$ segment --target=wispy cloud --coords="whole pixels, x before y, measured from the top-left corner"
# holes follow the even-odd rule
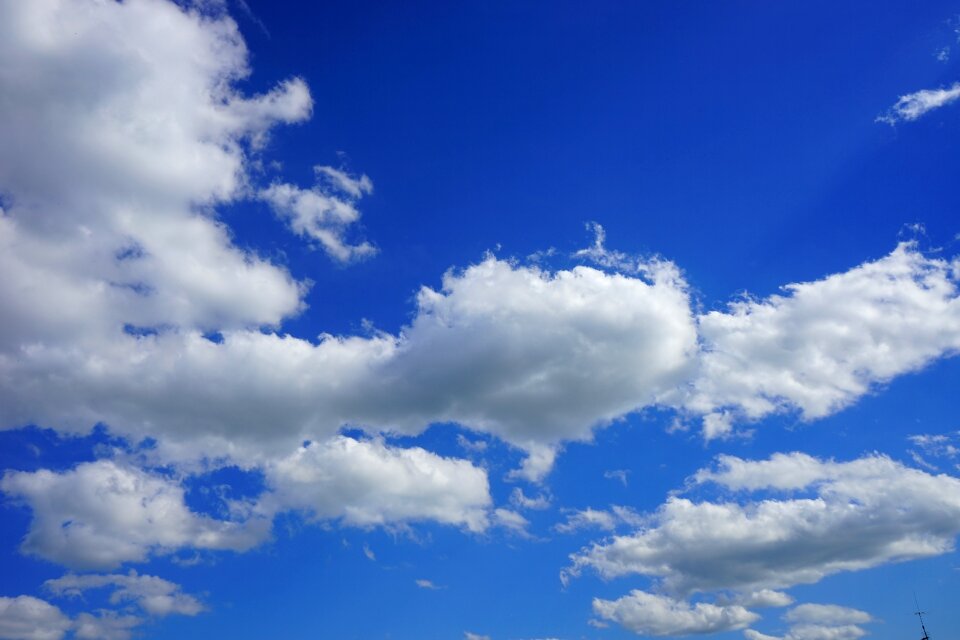
[[[942,107],[955,101],[960,98],[960,81],[947,88],[926,89],[902,96],[898,100],[888,111],[876,118],[876,122],[882,122],[893,125],[900,121],[914,121],[931,111]]]

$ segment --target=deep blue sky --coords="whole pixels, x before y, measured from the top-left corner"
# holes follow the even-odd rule
[[[375,383],[360,387],[363,410],[330,409],[360,441],[402,423],[407,435],[386,434],[386,444],[468,461],[488,474],[490,525],[482,532],[416,515],[366,527],[291,504],[270,513],[271,531],[247,551],[146,543],[147,556],[110,565],[70,564],[63,552],[22,547],[41,500],[11,488],[14,471],[68,474],[81,463],[112,460],[183,489],[183,504],[194,515],[244,520],[228,513],[227,501],[254,500],[276,489],[267,478],[281,454],[263,444],[263,457],[203,450],[205,468],[182,451],[154,456],[155,446],[185,433],[165,422],[180,404],[195,410],[202,435],[208,410],[228,443],[243,436],[221,412],[236,372],[238,397],[260,388],[260,373],[315,398],[318,416],[331,401],[274,360],[230,360],[219,383],[172,392],[159,388],[169,362],[180,362],[177,351],[158,368],[106,389],[116,405],[100,402],[76,376],[97,381],[109,373],[48,368],[30,345],[90,351],[109,370],[127,371],[108,341],[21,318],[112,317],[107,308],[64,297],[50,308],[24,293],[47,285],[12,269],[0,305],[26,299],[23,315],[0,316],[0,597],[44,599],[73,619],[103,608],[143,618],[139,638],[388,638],[393,640],[636,638],[629,624],[591,625],[594,599],[615,600],[635,589],[721,606],[738,597],[738,584],[678,593],[657,580],[657,572],[608,578],[588,567],[564,586],[559,577],[573,555],[615,531],[586,528],[567,533],[557,528],[580,509],[636,511],[637,520],[617,524],[616,534],[639,534],[662,523],[655,514],[677,490],[692,500],[757,506],[761,501],[813,497],[819,484],[805,490],[740,493],[691,483],[718,455],[761,461],[779,452],[845,463],[875,453],[959,491],[957,451],[922,447],[909,437],[930,434],[959,446],[960,102],[947,102],[893,124],[877,121],[898,98],[960,82],[960,2],[280,3],[236,0],[225,4],[248,48],[249,77],[235,81],[236,96],[269,93],[279,82],[298,76],[310,88],[312,115],[271,128],[261,150],[241,133],[222,134],[236,144],[248,186],[209,206],[204,214],[223,223],[226,242],[309,280],[301,313],[281,312],[282,322],[165,319],[121,320],[152,337],[219,330],[294,336],[315,343],[320,334],[369,337],[377,330],[414,344],[417,296],[492,254],[520,272],[532,254],[555,250],[538,264],[549,274],[589,263],[572,254],[592,244],[598,222],[606,232],[605,249],[675,263],[687,285],[693,322],[733,300],[789,294],[784,289],[884,259],[905,239],[914,253],[943,269],[944,305],[904,309],[883,304],[841,316],[844,335],[873,334],[877,313],[902,329],[879,339],[897,361],[899,348],[930,343],[923,355],[887,372],[855,374],[867,382],[821,416],[792,395],[758,418],[728,396],[702,411],[689,400],[640,398],[623,412],[597,408],[594,438],[549,440],[560,447],[553,469],[539,481],[511,476],[526,456],[514,426],[489,426],[500,418],[479,408],[408,428],[402,400],[395,415],[380,407]],[[947,546],[911,561],[877,561],[778,586],[794,604],[832,604],[868,612],[860,626],[877,639],[902,637],[919,631],[912,615],[915,593],[937,638],[960,630],[956,511],[948,511],[927,533]],[[350,202],[363,216],[341,229],[349,242],[367,239],[379,250],[367,259],[340,261],[286,226],[282,206],[257,192],[272,183],[314,185],[314,165],[370,177],[373,192]],[[60,125],[57,117],[23,129],[32,105],[68,105],[72,93],[115,91],[114,81],[44,84],[35,92],[15,73],[0,74],[0,142],[24,141],[43,167],[45,147],[35,140]],[[73,573],[157,575],[197,598],[206,610],[196,615],[162,615],[98,589],[65,598],[41,584]],[[11,152],[0,156],[0,202],[10,226],[55,243],[88,201],[34,197]],[[786,350],[803,348],[823,328],[806,329],[862,290],[855,287],[779,326]],[[485,363],[472,364],[469,346],[398,365],[400,383],[463,357],[479,381],[461,381],[454,402],[483,382]],[[781,637],[790,631],[787,608],[752,608],[761,618],[715,630],[718,638],[742,638],[744,627]],[[539,328],[506,316],[465,320],[463,336]],[[728,408],[737,426],[728,437],[705,441],[698,421]],[[168,214],[137,192],[95,202],[120,202],[148,221]],[[47,59],[0,48],[13,67],[44,80]],[[6,246],[41,264],[38,246],[0,227]],[[334,386],[354,384],[334,363],[309,373]],[[522,530],[497,525],[493,509],[508,509],[529,522]],[[826,343],[810,347],[845,363],[859,356]],[[510,502],[515,489],[550,502],[544,509]],[[620,264],[599,264],[602,274],[643,279]],[[724,351],[699,329],[690,348]],[[546,363],[562,362],[574,345],[559,340]],[[83,151],[63,183],[82,184]],[[703,381],[692,373],[667,385],[684,390]],[[135,272],[162,294],[166,276]],[[105,232],[153,245],[126,227]],[[7,629],[0,605],[0,638],[29,637]],[[119,276],[97,272],[91,278],[109,288]],[[762,349],[744,348],[741,374]],[[163,71],[146,38],[141,53]],[[324,442],[333,435],[305,430],[303,438]],[[882,503],[878,531],[896,508]],[[563,310],[542,316],[544,335]],[[126,65],[129,48],[103,59]],[[462,437],[487,444],[482,451],[463,446]],[[53,397],[58,414],[34,398]],[[159,111],[176,124],[183,111]]]

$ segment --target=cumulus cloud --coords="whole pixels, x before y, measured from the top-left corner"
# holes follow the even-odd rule
[[[348,227],[359,220],[361,214],[356,207],[357,200],[373,191],[372,181],[365,175],[358,178],[328,166],[319,166],[314,168],[320,180],[313,188],[303,189],[291,184],[277,182],[259,192],[259,197],[270,205],[277,215],[286,220],[292,230],[299,235],[317,241],[330,257],[339,262],[346,263],[372,256],[378,251],[368,242],[352,245],[345,240],[345,233]]]
[[[902,96],[897,101],[887,112],[876,118],[877,122],[883,122],[893,125],[900,121],[914,121],[929,112],[949,104],[960,98],[960,83],[955,83],[948,88],[926,89]],[[950,53],[946,48],[941,53],[945,52]],[[945,60],[945,56],[937,59]]]
[[[33,472],[7,472],[0,481],[1,491],[30,505],[33,516],[21,548],[26,552],[77,569],[111,568],[130,561],[143,561],[152,553],[169,553],[181,548],[246,550],[261,541],[269,534],[269,521],[254,518],[242,523],[217,520],[193,512],[185,505],[183,488],[175,481],[109,460],[82,464],[71,470],[61,473],[44,470]]]
[[[653,577],[669,592],[685,594],[700,591],[776,589],[812,583],[837,572],[860,570],[892,562],[935,556],[951,551],[960,529],[960,480],[947,475],[933,475],[907,467],[884,456],[871,455],[848,462],[822,461],[796,452],[756,462],[721,455],[717,470],[702,470],[692,479],[695,485],[710,483],[732,491],[743,500],[695,502],[682,496],[671,496],[651,517],[651,525],[634,533],[598,542],[573,555],[568,577],[589,566],[606,578],[636,573]],[[797,493],[785,497],[777,492]]]
[[[511,493],[510,500],[511,504],[521,509],[538,510],[542,510],[546,509],[550,506],[551,502],[549,495],[545,494],[541,494],[535,497],[530,497],[526,495],[520,487],[516,487]]]
[[[855,640],[866,635],[866,631],[857,625],[873,622],[873,618],[868,613],[855,609],[834,605],[812,604],[804,604],[796,607],[786,613],[782,618],[791,624],[786,635],[782,637],[766,635],[751,629],[744,630],[744,634],[748,640]]]
[[[109,602],[113,605],[135,604],[146,613],[153,616],[164,616],[173,614],[193,616],[204,610],[203,605],[193,596],[183,593],[179,585],[155,576],[141,575],[132,570],[127,574],[68,574],[56,579],[47,580],[44,584],[44,588],[56,596],[78,597],[86,590],[110,588]]]
[[[132,630],[143,624],[144,620],[137,616],[120,614],[116,612],[107,610],[102,610],[93,614],[85,612],[78,614],[74,623],[74,637],[80,640],[127,640],[132,637]]]
[[[596,598],[592,601],[594,614],[605,620],[615,622],[639,635],[656,636],[675,636],[714,633],[742,629],[759,619],[758,615],[738,605],[723,606],[701,602],[694,604],[666,596],[635,590],[627,595],[613,601]]]
[[[902,243],[888,256],[821,280],[784,286],[786,294],[733,303],[727,312],[713,311],[699,317],[699,327],[704,346],[699,371],[681,405],[697,414],[705,414],[704,429],[707,438],[727,435],[734,426],[734,418],[754,420],[778,411],[797,410],[805,420],[816,419],[836,412],[895,376],[922,368],[936,358],[956,353],[960,346],[960,300],[957,287],[958,262],[926,257],[911,243]]]
[[[420,448],[389,448],[382,440],[361,440],[340,436],[331,440],[302,447],[292,455],[270,465],[265,474],[271,491],[261,500],[260,509],[269,512],[298,508],[321,520],[338,520],[347,525],[364,527],[420,520],[428,520],[459,526],[478,532],[486,529],[491,500],[486,472],[467,461],[442,457]]]
[[[0,597],[0,638],[7,640],[61,640],[71,626],[71,621],[59,608],[45,601],[30,596],[23,595],[15,597]]]

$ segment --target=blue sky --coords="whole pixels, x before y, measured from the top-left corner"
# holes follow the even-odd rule
[[[960,521],[960,251],[956,152],[960,137],[960,6],[956,2],[848,4],[556,3],[317,3],[40,0],[0,3],[0,607],[0,638],[352,638],[500,640],[710,636],[754,640],[849,640],[916,635],[915,595],[935,637],[956,630]]]

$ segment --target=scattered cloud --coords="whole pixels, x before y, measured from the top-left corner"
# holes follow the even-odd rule
[[[628,478],[630,471],[628,470],[608,470],[604,472],[604,478],[609,479],[614,479],[620,482],[624,487],[628,486]]]
[[[430,580],[426,579],[416,579],[415,583],[419,588],[429,590],[440,590],[444,588],[435,584]]]
[[[0,597],[0,638],[7,640],[60,640],[72,626],[71,620],[57,607],[45,601],[25,595],[14,597]]]
[[[738,605],[723,606],[701,602],[694,604],[662,595],[658,595],[635,589],[627,595],[613,601],[596,598],[592,601],[594,614],[605,620],[615,622],[639,635],[656,636],[676,636],[714,633],[742,629],[759,619],[758,615]]]
[[[612,505],[609,510],[598,510],[588,507],[582,510],[573,510],[568,512],[566,521],[553,526],[558,533],[572,533],[583,529],[596,528],[611,531],[622,525],[639,526],[643,521],[643,517],[631,508],[617,505]]]
[[[960,98],[960,83],[955,83],[948,88],[926,89],[902,96],[898,100],[886,113],[877,117],[876,121],[893,125],[900,121],[914,121],[931,111],[947,105]],[[948,49],[945,55],[949,55]],[[940,60],[946,60],[938,56]]]
[[[356,206],[357,200],[372,192],[373,186],[366,174],[358,178],[328,166],[319,166],[314,168],[318,177],[317,185],[309,189],[303,189],[291,184],[277,182],[259,192],[259,198],[268,203],[277,215],[286,220],[292,230],[299,235],[317,241],[331,258],[341,263],[347,263],[367,258],[377,253],[377,249],[368,242],[352,245],[346,242],[344,238],[347,228],[359,221],[360,213]]]
[[[139,575],[132,569],[128,574],[86,574],[82,575],[68,574],[56,579],[48,580],[44,583],[44,589],[57,596],[78,597],[86,590],[108,588],[112,590],[108,601],[113,605],[135,604],[146,613],[153,616],[164,616],[173,614],[191,616],[196,615],[204,610],[203,605],[193,596],[183,593],[179,585],[155,576]]]
[[[493,517],[494,522],[499,526],[525,537],[529,535],[527,529],[530,523],[524,516],[514,511],[503,508],[498,508],[494,510]]]
[[[477,634],[469,632],[464,632],[464,640],[492,640],[490,636],[486,635]]]
[[[269,521],[254,518],[243,522],[217,520],[191,512],[184,502],[184,490],[176,481],[109,460],[80,464],[71,470],[60,473],[44,470],[33,472],[8,471],[0,481],[1,491],[28,504],[33,514],[29,530],[21,547],[24,551],[75,569],[113,568],[125,562],[145,561],[151,553],[168,553],[184,548],[245,550],[263,541],[269,534]]]
[[[940,555],[950,551],[960,530],[960,480],[947,475],[932,475],[875,454],[847,462],[823,461],[803,454],[778,454],[760,462],[720,455],[717,470],[703,469],[692,478],[693,487],[709,483],[730,491],[743,500],[697,502],[673,495],[651,516],[650,525],[636,532],[595,543],[572,556],[573,566],[561,576],[566,580],[588,566],[605,578],[637,573],[655,578],[670,593],[730,591],[746,592],[814,583],[830,574],[864,569],[888,563]],[[777,495],[781,492],[802,494],[794,497]]]
[[[786,635],[782,637],[766,635],[751,629],[744,630],[747,640],[856,640],[867,634],[859,625],[872,622],[873,618],[868,613],[855,609],[834,605],[804,604],[796,607],[785,614],[782,618],[791,624]]]
[[[545,494],[541,494],[535,497],[530,497],[526,496],[521,487],[516,487],[512,492],[510,498],[510,503],[519,509],[542,510],[549,508],[551,501],[549,496]]]

